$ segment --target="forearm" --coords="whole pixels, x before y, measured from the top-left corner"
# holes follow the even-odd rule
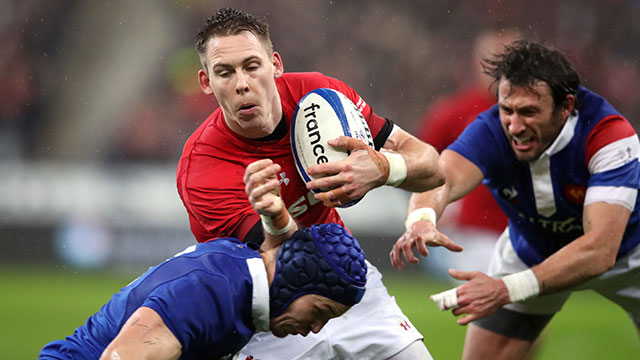
[[[617,251],[597,246],[597,242],[590,238],[589,234],[586,234],[567,245],[538,265],[533,267],[532,269],[538,280],[541,294],[548,294],[564,290],[580,284],[590,279],[603,273],[614,265]]]
[[[400,146],[396,152],[400,154],[404,160],[407,168],[405,180],[396,187],[413,192],[421,192],[433,189],[444,184],[445,180],[444,175],[438,164],[438,154],[434,148],[430,145],[413,138],[407,138]]]
[[[432,208],[435,212],[436,216],[439,218],[444,211],[448,202],[447,200],[448,196],[448,190],[446,186],[439,186],[441,187],[425,192],[412,194],[408,205],[407,214],[409,214],[416,210],[426,208]]]
[[[408,214],[415,210],[423,208],[432,208],[439,219],[448,204],[461,198],[470,192],[481,182],[483,177],[481,172],[477,167],[467,160],[456,153],[451,151],[446,150],[439,156],[438,165],[446,178],[446,183],[434,189],[420,193],[414,193],[411,198],[408,209]]]
[[[599,275],[614,266],[619,247],[630,215],[630,210],[620,206],[603,202],[597,202],[584,207],[583,223],[585,234],[579,237],[559,250],[533,269],[539,283],[541,294],[550,293],[566,289],[584,282],[591,278]]]

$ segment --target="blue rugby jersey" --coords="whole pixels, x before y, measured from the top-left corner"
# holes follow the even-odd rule
[[[177,255],[150,269],[119,292],[82,326],[64,340],[55,341],[45,346],[40,354],[40,358],[52,359],[97,359],[133,312],[141,306],[149,307],[157,312],[182,345],[182,359],[219,358],[238,352],[256,331],[269,331],[268,284],[266,270],[258,252],[232,238],[226,238],[191,246]]]
[[[621,115],[602,97],[581,87],[578,97],[582,105],[578,114],[569,118],[554,143],[535,162],[527,163],[517,161],[501,125],[497,105],[479,115],[449,148],[471,161],[483,171],[485,184],[508,217],[511,241],[518,256],[530,267],[539,263],[576,238],[584,234],[582,220],[584,204],[601,201],[622,205],[632,211],[618,254],[621,257],[640,243],[639,219],[637,206],[640,177],[640,166],[638,162],[640,144],[636,133],[628,121]]]

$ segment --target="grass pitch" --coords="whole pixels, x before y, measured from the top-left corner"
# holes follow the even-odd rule
[[[0,359],[9,360],[34,359],[45,344],[50,341],[63,338],[85,322],[86,318],[95,312],[116,292],[140,274],[126,274],[79,272],[56,268],[13,267],[3,266],[0,270]],[[635,328],[622,310],[593,292],[580,292],[571,297],[563,310],[551,322],[538,349],[536,359],[640,359],[640,342]],[[428,281],[426,275],[393,272],[389,270],[383,280],[390,292],[415,325],[424,335],[426,344],[435,359],[459,359],[466,329],[457,325],[453,316],[448,312],[441,312],[428,299],[428,295],[447,289],[450,285]]]

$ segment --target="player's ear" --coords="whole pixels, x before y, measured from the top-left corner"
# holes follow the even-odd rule
[[[570,116],[574,109],[575,105],[575,96],[571,94],[568,94],[564,102],[563,107],[563,117],[567,117]]]
[[[274,51],[272,54],[272,64],[275,68],[274,77],[276,78],[281,77],[284,71],[283,64],[281,57],[279,53]]]
[[[213,91],[210,85],[210,79],[208,75],[205,70],[201,69],[198,72],[198,78],[199,84],[204,94],[209,95],[213,94]]]

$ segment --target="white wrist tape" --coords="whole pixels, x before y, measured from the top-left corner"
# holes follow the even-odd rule
[[[415,222],[423,220],[427,220],[431,222],[435,227],[436,225],[437,217],[436,213],[434,209],[429,207],[424,207],[426,208],[421,208],[413,210],[407,217],[405,223],[405,227],[409,229],[409,226]]]
[[[530,269],[516,273],[508,275],[502,278],[508,290],[510,300],[512,303],[525,300],[531,297],[538,295],[540,292],[538,281],[535,275],[531,269]]]
[[[456,288],[450,289],[440,293],[436,294],[430,296],[430,299],[437,304],[437,305],[442,311],[450,309],[454,309],[458,307],[457,296],[457,286]]]
[[[383,152],[382,154],[386,157],[389,163],[389,175],[385,184],[386,185],[390,185],[396,187],[400,185],[406,178],[407,174],[407,168],[406,163],[402,155],[395,153]]]
[[[264,230],[268,233],[276,236],[281,235],[287,233],[291,229],[294,224],[292,217],[288,214],[288,223],[282,228],[278,229],[274,224],[270,216],[260,215]]]

